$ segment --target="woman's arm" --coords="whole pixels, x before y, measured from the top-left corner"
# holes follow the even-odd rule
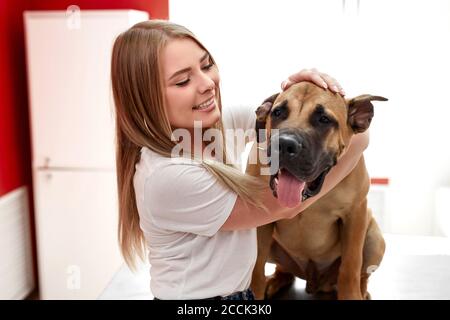
[[[290,208],[280,206],[277,199],[273,196],[269,186],[264,194],[263,202],[270,213],[268,214],[261,209],[250,205],[246,206],[243,200],[238,197],[231,214],[223,225],[220,230],[227,231],[253,228],[282,219],[292,218],[315,202],[332,189],[352,171],[360,159],[363,152],[367,147],[369,142],[369,131],[353,136],[348,149],[342,156],[334,167],[329,172],[326,177],[321,190],[316,196],[310,198],[296,207]]]

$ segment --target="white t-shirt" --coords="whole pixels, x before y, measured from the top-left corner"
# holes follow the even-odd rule
[[[199,299],[217,296],[224,296],[247,289],[250,285],[252,273],[257,254],[256,228],[237,231],[218,231],[231,213],[238,195],[223,185],[201,165],[190,161],[176,163],[169,159],[161,156],[143,146],[140,160],[136,165],[136,171],[134,177],[134,185],[140,222],[149,251],[151,282],[151,289],[154,296],[160,299]],[[254,129],[256,117],[254,107],[223,108],[222,119],[225,129]],[[234,157],[239,167],[242,150],[237,150]]]

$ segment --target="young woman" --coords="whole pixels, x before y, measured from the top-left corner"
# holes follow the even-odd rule
[[[240,149],[231,156],[227,151],[228,142],[223,133],[225,129],[255,129],[255,107],[222,109],[219,84],[220,80],[218,68],[211,54],[190,31],[179,25],[160,20],[152,20],[136,24],[118,36],[114,44],[112,55],[112,86],[116,113],[117,169],[119,200],[119,237],[122,253],[128,264],[133,267],[136,254],[142,258],[147,249],[151,268],[151,289],[155,297],[161,299],[251,299],[250,280],[257,253],[256,240],[256,227],[281,219],[292,218],[330,190],[352,170],[368,143],[368,135],[361,134],[354,137],[346,153],[329,173],[319,194],[294,208],[281,207],[267,184],[242,173],[239,161]],[[204,134],[206,129],[217,129],[222,135],[221,161],[217,160],[219,154],[191,161],[190,157],[173,159],[173,151],[181,142],[172,135],[177,129],[189,132],[193,143],[197,134]],[[299,81],[309,81],[343,94],[339,84],[331,77],[312,69],[298,72],[282,83],[282,90]],[[200,140],[202,152],[209,146],[208,141]],[[190,155],[194,154],[193,149],[187,149]]]

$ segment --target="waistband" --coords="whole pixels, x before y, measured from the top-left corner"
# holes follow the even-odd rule
[[[243,291],[237,292],[227,296],[219,296],[208,299],[205,300],[255,300],[253,292],[250,287],[248,289]]]
[[[246,290],[242,291],[233,293],[233,294],[226,296],[218,296],[210,298],[202,299],[194,299],[197,300],[255,300],[253,292],[250,287]],[[161,300],[156,297],[154,297],[154,300]]]

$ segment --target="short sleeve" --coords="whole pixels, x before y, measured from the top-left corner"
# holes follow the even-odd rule
[[[144,192],[144,203],[146,211],[150,216],[152,221],[157,227],[173,231],[187,232],[207,236],[212,236],[219,230],[231,213],[237,197],[236,193],[224,186],[210,173],[200,165],[177,164],[164,166],[151,174],[145,181]]]

